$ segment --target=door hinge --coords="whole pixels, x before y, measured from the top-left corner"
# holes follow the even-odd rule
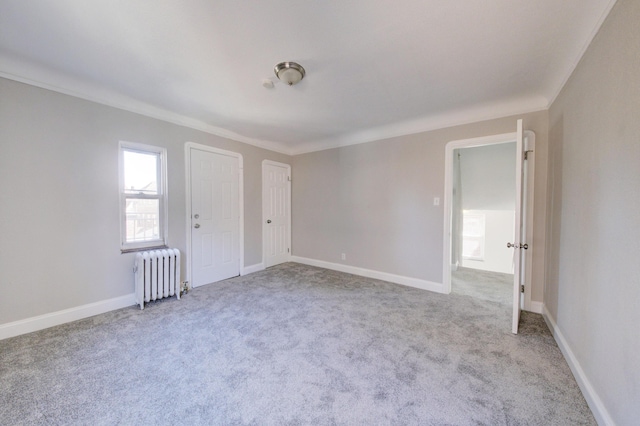
[[[524,160],[527,160],[528,158],[528,153],[533,153],[533,150],[528,150],[524,151]]]
[[[287,250],[288,254],[290,251],[289,247]]]
[[[292,181],[291,176],[287,176],[287,179],[290,183]]]
[[[525,292],[525,287],[526,286],[522,285],[520,287],[520,292],[523,293]]]

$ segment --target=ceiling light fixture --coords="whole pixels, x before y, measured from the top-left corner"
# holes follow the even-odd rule
[[[305,74],[305,69],[300,65],[294,62],[281,62],[274,67],[274,71],[277,77],[282,81],[291,86],[296,84],[304,78]]]

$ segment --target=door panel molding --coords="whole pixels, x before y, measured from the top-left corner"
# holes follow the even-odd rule
[[[191,188],[191,150],[194,149],[211,153],[235,157],[238,162],[238,203],[239,225],[238,233],[239,261],[239,272],[242,276],[244,268],[244,199],[243,194],[244,190],[243,177],[243,158],[242,154],[192,142],[185,142],[185,159],[186,207],[185,211],[186,251],[185,261],[186,273],[186,279],[192,286],[192,239],[191,235],[192,215],[192,210],[191,203],[192,199]]]

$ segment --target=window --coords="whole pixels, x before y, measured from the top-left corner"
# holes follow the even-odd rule
[[[166,166],[166,149],[148,145],[120,142],[119,158],[120,168],[120,203],[121,225],[121,250],[125,251],[166,246],[167,223]]]
[[[462,234],[463,238],[462,247],[462,253],[463,259],[477,260],[484,261],[485,232],[485,214],[482,213],[465,210],[463,212],[463,229]]]

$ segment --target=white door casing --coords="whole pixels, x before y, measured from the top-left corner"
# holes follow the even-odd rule
[[[516,198],[516,209],[514,229],[514,277],[513,300],[513,315],[512,332],[517,335],[521,308],[531,309],[531,294],[533,247],[532,248],[533,234],[533,190],[535,158],[534,153],[535,138],[532,132],[524,131],[522,127],[522,120],[518,120],[517,126],[516,183],[516,192],[520,191]],[[521,290],[522,285],[525,289],[524,294]]]
[[[524,151],[524,140],[522,124],[522,119],[517,120],[516,143],[516,192],[513,252],[514,250],[514,266],[513,305],[512,332],[517,335],[521,311],[521,295],[522,273],[523,259],[521,255],[523,250],[522,236],[523,214],[522,205],[523,207],[523,173]]]
[[[532,245],[533,241],[533,220],[534,198],[535,164],[535,135],[533,132],[524,130],[523,143],[526,159],[523,163],[523,185],[522,208],[522,215],[523,219],[521,228],[522,230],[521,238],[523,244],[528,244],[530,248],[522,251],[523,259],[522,258],[521,271],[522,283],[525,287],[524,297],[521,305],[524,310],[534,311],[531,297],[532,293],[531,288],[533,280],[532,278],[533,254],[535,249]],[[541,313],[539,310],[535,312]]]
[[[187,180],[187,275],[192,287],[196,287],[239,275],[243,261],[242,232],[243,225],[242,192],[242,158],[240,154],[191,143],[186,144]]]
[[[291,167],[286,164],[265,160],[262,164],[263,187],[262,191],[263,205],[263,263],[265,268],[286,262],[290,260],[291,234]]]
[[[533,206],[534,160],[533,151],[535,147],[535,134],[528,130],[522,132],[522,150],[530,151],[527,162],[523,163],[523,154],[517,155],[515,161],[520,163],[519,168],[522,174],[520,195],[521,199],[516,201],[516,205],[521,205],[521,216],[519,228],[523,230],[519,240],[512,241],[521,244],[528,244],[528,250],[516,249],[519,254],[520,270],[518,277],[514,273],[514,300],[515,302],[516,278],[518,282],[518,303],[514,303],[514,312],[518,309],[518,314],[514,314],[514,320],[511,327],[518,322],[520,308],[530,310],[531,304],[531,279],[532,275],[531,264],[533,249],[531,245],[533,233]],[[451,216],[452,212],[453,160],[454,150],[461,148],[466,148],[511,142],[517,142],[517,132],[509,133],[469,139],[452,141],[447,144],[445,150],[445,174],[444,211],[443,256],[443,292],[447,294],[451,292],[451,253],[452,223]],[[525,285],[524,305],[520,299],[520,284]]]

